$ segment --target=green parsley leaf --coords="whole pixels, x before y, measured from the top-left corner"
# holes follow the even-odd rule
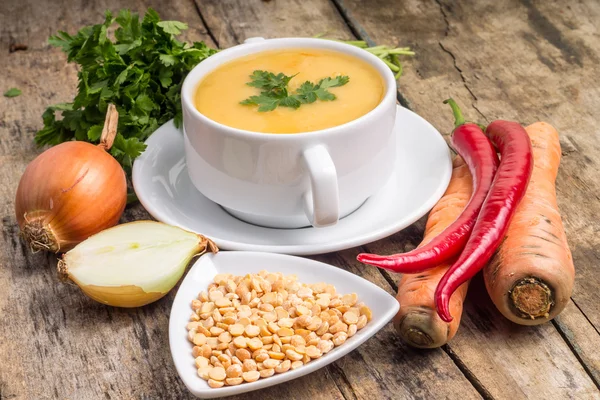
[[[296,96],[290,96],[283,98],[279,101],[279,105],[281,106],[288,107],[296,109],[300,107],[302,103]]]
[[[285,90],[290,80],[297,75],[287,76],[282,73],[276,75],[270,72],[259,70],[255,70],[250,77],[252,81],[247,83],[247,85],[267,91],[280,91]]]
[[[331,101],[336,99],[336,96],[332,93],[323,88],[319,88],[314,92],[320,101]]]
[[[174,55],[168,54],[160,54],[159,57],[160,61],[166,66],[172,66],[176,64],[177,63],[177,59]]]
[[[160,70],[159,75],[159,80],[163,88],[167,88],[171,85],[172,81],[173,71],[169,70],[171,69],[164,68]]]
[[[295,91],[299,99],[302,103],[309,104],[314,102],[318,99],[315,93],[316,89],[316,85],[308,81],[306,81]]]
[[[337,87],[342,86],[349,82],[349,77],[347,76],[337,76],[334,78],[327,77],[321,80],[318,84],[319,88],[326,89],[332,87]]]
[[[122,160],[123,165],[127,168],[131,168],[132,166],[133,160],[137,157],[145,150],[146,146],[143,142],[140,142],[138,138],[134,137],[126,139],[120,134],[117,134],[112,148],[110,150],[111,154],[117,158]]]
[[[180,35],[182,30],[187,30],[189,26],[185,23],[177,21],[162,21],[157,23],[157,25],[161,27],[165,32],[174,35]]]
[[[16,88],[12,88],[4,92],[4,96],[9,98],[16,97],[22,94],[22,92],[20,89]]]
[[[279,99],[275,97],[272,97],[267,94],[262,94],[258,96],[252,96],[245,100],[240,103],[246,105],[259,105],[259,111],[262,112],[271,111],[275,109],[279,104]]]
[[[256,70],[250,75],[251,81],[246,84],[263,90],[258,96],[252,96],[240,102],[243,105],[258,105],[258,112],[265,112],[274,110],[278,106],[287,107],[295,109],[299,108],[303,104],[308,104],[313,103],[318,99],[324,101],[331,101],[336,99],[335,95],[326,89],[330,88],[342,86],[349,82],[349,76],[344,76],[328,77],[320,80],[318,84],[307,81],[303,83],[297,88],[293,94],[288,94],[287,86],[292,78],[298,74],[287,76],[282,73],[276,75],[272,72]]]
[[[111,152],[128,172],[134,159],[145,149],[144,142],[153,131],[172,118],[178,128],[182,123],[182,116],[180,92],[183,81],[191,69],[206,58],[217,52],[202,42],[187,44],[174,38],[188,27],[185,23],[176,21],[161,21],[155,10],[149,9],[142,18],[128,10],[121,10],[116,18],[107,11],[103,23],[84,27],[73,35],[61,31],[50,37],[49,44],[61,48],[67,55],[68,61],[78,64],[78,91],[72,102],[53,105],[47,108],[42,117],[45,126],[36,134],[36,143],[40,145],[54,145],[75,139],[98,143],[108,104],[115,104],[119,113],[118,133]],[[114,31],[114,39],[106,33]]]
[[[102,133],[103,127],[104,126],[99,124],[91,127],[88,131],[87,135],[89,140],[94,141],[98,141],[100,138]]]
[[[56,47],[60,47],[64,50],[62,51],[68,52],[70,49],[70,44],[73,39],[69,34],[63,31],[59,31],[57,35],[51,36],[50,36],[49,40],[49,44],[50,44]]]

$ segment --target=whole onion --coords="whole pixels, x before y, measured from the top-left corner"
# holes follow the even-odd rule
[[[45,151],[29,164],[20,180],[16,195],[15,206],[16,217],[23,237],[30,245],[33,251],[45,250],[64,253],[90,236],[116,224],[124,210],[127,198],[127,187],[125,174],[119,163],[106,151],[110,148],[115,137],[118,115],[114,106],[110,104],[101,140],[98,146],[85,142],[73,141],[60,144]]]

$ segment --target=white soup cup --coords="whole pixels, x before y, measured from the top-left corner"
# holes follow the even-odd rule
[[[356,210],[390,178],[395,161],[396,149],[393,131],[396,113],[396,81],[391,71],[379,58],[357,47],[334,41],[309,38],[289,38],[273,39],[251,38],[242,44],[217,53],[195,67],[187,76],[182,87],[182,101],[186,162],[189,175],[195,187],[205,196],[239,219],[258,225],[277,228],[323,227],[335,224],[340,219]],[[195,108],[194,97],[198,85],[207,74],[225,63],[254,53],[293,48],[307,48],[333,50],[364,60],[375,68],[384,80],[385,93],[379,105],[363,116],[341,125],[317,131],[292,134],[259,133],[225,126],[206,117]]]

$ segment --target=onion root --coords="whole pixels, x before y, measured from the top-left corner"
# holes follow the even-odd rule
[[[27,217],[26,213],[24,217],[25,222],[21,229],[21,235],[29,245],[30,249],[34,253],[41,251],[50,251],[55,253],[59,251],[59,244],[57,239],[50,226],[44,224],[44,218],[37,218],[30,221]]]

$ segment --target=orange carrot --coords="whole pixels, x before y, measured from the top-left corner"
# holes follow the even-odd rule
[[[514,322],[525,325],[534,325],[543,323],[553,318],[561,312],[569,300],[574,285],[574,266],[556,201],[555,182],[560,162],[561,152],[558,133],[550,124],[538,122],[525,128],[532,142],[534,164],[533,171],[528,188],[513,218],[504,240],[489,265],[484,268],[484,278],[488,293],[499,311],[507,318]]]
[[[400,304],[400,309],[394,320],[394,324],[402,339],[412,346],[422,348],[431,348],[440,347],[454,336],[459,326],[464,300],[468,287],[468,282],[459,287],[450,299],[450,310],[454,318],[449,324],[445,322],[437,315],[434,299],[434,294],[439,281],[455,260],[452,259],[442,265],[418,274],[404,274],[399,283],[397,298]],[[469,201],[472,191],[472,178],[467,166],[460,157],[456,157],[453,163],[453,170],[451,180],[445,194],[434,207],[430,213],[427,221],[424,239],[419,246],[423,246],[434,238],[455,221]]]

